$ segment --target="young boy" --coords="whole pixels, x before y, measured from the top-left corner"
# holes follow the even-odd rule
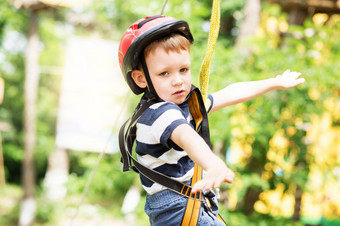
[[[195,163],[205,171],[204,178],[192,185],[191,193],[209,192],[211,188],[218,189],[223,182],[231,183],[234,178],[234,174],[221,159],[214,155],[208,143],[207,132],[199,133],[195,130],[196,121],[190,108],[193,102],[190,101],[191,96],[198,91],[192,87],[191,80],[190,45],[194,42],[187,22],[166,16],[154,16],[144,18],[132,24],[122,37],[119,49],[119,60],[124,77],[131,89],[136,94],[144,93],[138,108],[150,103],[141,113],[136,124],[136,151],[139,163],[144,166],[182,183],[189,185],[192,180]],[[211,104],[207,110],[209,114],[224,107],[247,101],[272,90],[292,88],[304,82],[304,78],[299,78],[300,73],[287,71],[281,75],[266,80],[236,83],[208,96]],[[145,212],[149,215],[150,225],[185,225],[183,218],[188,200],[186,196],[179,194],[141,174],[140,176],[143,187],[147,193]],[[197,225],[225,225],[210,208],[203,205],[199,211]],[[206,113],[200,107],[204,121]]]

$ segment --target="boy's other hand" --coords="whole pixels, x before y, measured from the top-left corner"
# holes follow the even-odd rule
[[[219,189],[221,184],[225,182],[230,183],[234,180],[235,175],[233,171],[227,167],[223,161],[219,159],[221,161],[215,163],[212,167],[209,167],[203,179],[194,184],[193,188],[192,189],[192,193],[195,193],[199,191],[206,190],[210,190],[211,188],[218,189]]]
[[[280,89],[289,89],[301,84],[305,82],[305,80],[304,78],[300,78],[298,77],[302,74],[301,73],[293,71],[292,73],[288,68],[282,75],[278,75],[273,79],[275,79],[275,83],[277,83],[277,88]]]

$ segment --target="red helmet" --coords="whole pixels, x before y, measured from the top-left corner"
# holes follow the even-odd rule
[[[182,35],[188,39],[192,44],[193,38],[191,33],[187,22],[183,20],[179,20],[173,17],[157,15],[158,16],[152,16],[141,19],[132,24],[128,30],[124,34],[120,42],[118,55],[119,59],[119,63],[124,77],[131,89],[135,94],[139,94],[145,91],[136,85],[131,77],[131,72],[138,67],[140,59],[140,55],[149,44],[154,41],[168,35],[172,33],[178,33]]]

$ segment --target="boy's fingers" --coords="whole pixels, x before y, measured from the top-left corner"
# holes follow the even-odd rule
[[[285,71],[283,71],[285,72],[281,75],[284,76],[290,73],[290,69],[288,69]]]
[[[202,180],[201,180],[196,183],[195,184],[192,188],[192,191],[190,192],[195,193],[199,191],[206,190],[210,190],[211,186],[212,188],[212,183],[208,182],[208,181],[204,179]]]
[[[295,79],[299,77],[301,74],[302,73],[296,72],[291,72],[291,76]]]
[[[196,182],[192,188],[191,192],[194,193],[199,192],[197,191],[207,190],[207,191],[211,189],[211,188],[215,188],[215,189],[220,187],[222,183],[226,182],[228,183],[232,183],[233,179],[234,181],[235,174],[232,170],[228,169],[230,170],[224,176],[220,177],[206,178]]]
[[[204,185],[202,181],[203,180],[196,182],[192,188],[191,192],[194,193],[195,193],[202,190],[203,189],[203,185]]]
[[[289,69],[287,70],[280,76],[280,75],[276,77],[290,77],[295,79],[299,77],[301,74],[300,72],[292,71],[290,71]]]
[[[297,84],[301,84],[305,82],[305,79],[304,78],[300,78],[296,80],[297,82]]]
[[[228,178],[225,179],[224,182],[231,183],[233,182],[235,176],[234,172],[231,171],[229,174]]]

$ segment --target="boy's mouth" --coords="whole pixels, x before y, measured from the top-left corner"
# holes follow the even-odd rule
[[[176,91],[176,92],[172,94],[175,95],[180,95],[184,93],[186,91],[182,90],[178,90],[180,91]]]

